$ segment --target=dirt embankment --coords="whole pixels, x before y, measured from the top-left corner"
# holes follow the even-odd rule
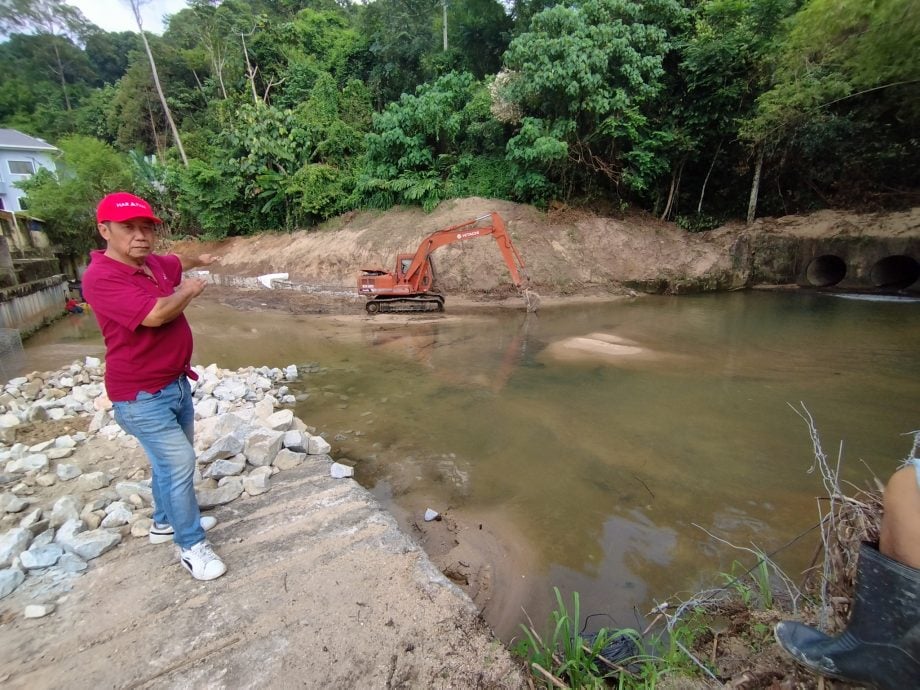
[[[363,267],[392,269],[397,253],[413,252],[427,234],[496,211],[505,221],[535,289],[546,299],[619,294],[632,288],[653,291],[682,291],[684,286],[700,289],[728,289],[744,287],[749,277],[739,265],[739,240],[770,236],[813,239],[835,237],[920,237],[920,208],[898,213],[861,215],[839,211],[823,211],[810,215],[757,220],[750,227],[736,222],[706,233],[689,233],[640,211],[613,218],[571,208],[543,213],[530,206],[478,197],[444,202],[429,215],[417,209],[398,209],[385,212],[352,212],[332,220],[315,230],[232,238],[217,242],[176,241],[170,249],[179,253],[215,252],[221,255],[221,263],[212,267],[214,273],[254,276],[277,272],[286,273],[295,282],[352,290]],[[433,255],[440,286],[450,297],[465,295],[485,299],[510,295],[509,275],[493,242],[486,237],[444,246]]]

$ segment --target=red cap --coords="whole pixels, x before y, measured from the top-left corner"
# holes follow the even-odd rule
[[[132,194],[124,192],[117,192],[108,195],[101,200],[97,208],[97,222],[103,222],[107,221],[122,222],[133,219],[141,218],[148,219],[156,223],[163,222],[154,213],[149,203],[143,199]]]

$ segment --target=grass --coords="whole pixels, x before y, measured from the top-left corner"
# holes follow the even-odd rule
[[[553,588],[558,606],[552,613],[552,628],[545,641],[532,626],[522,626],[525,636],[514,651],[529,661],[528,665],[535,675],[557,687],[566,682],[572,687],[590,688],[595,687],[605,687],[603,665],[598,656],[608,640],[608,633],[605,628],[598,632],[590,646],[586,645],[587,640],[579,633],[580,607],[579,594],[574,592],[571,612],[567,607],[558,588]]]
[[[740,561],[733,561],[731,573],[720,573],[726,587],[733,589],[746,607],[757,606],[764,610],[773,608],[774,600],[770,576],[770,562],[768,556],[755,548],[754,552],[757,557],[757,564],[752,568],[746,569]],[[746,580],[749,576],[750,585]],[[740,571],[740,575],[736,574]]]
[[[572,605],[568,607],[558,588],[554,588],[556,607],[550,615],[550,632],[541,636],[532,625],[522,627],[524,636],[514,648],[515,653],[525,660],[534,677],[546,687],[567,688],[601,688],[616,687],[625,690],[656,688],[664,678],[671,676],[698,676],[700,663],[687,653],[707,631],[705,614],[701,610],[693,612],[673,626],[647,638],[634,629],[602,629],[596,634],[584,635],[579,631],[580,601],[578,592],[572,593]],[[612,659],[603,656],[608,649],[630,649],[634,650],[626,656]]]

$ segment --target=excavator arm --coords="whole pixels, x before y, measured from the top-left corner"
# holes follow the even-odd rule
[[[492,235],[512,276],[513,284],[520,289],[527,278],[523,260],[512,243],[503,220],[497,213],[494,212],[432,233],[421,242],[406,273],[406,279],[411,280],[413,276],[425,266],[431,254],[439,247],[468,239]],[[485,219],[490,219],[490,224],[478,226],[476,225]]]

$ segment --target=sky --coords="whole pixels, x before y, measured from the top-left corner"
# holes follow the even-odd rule
[[[137,27],[131,10],[126,0],[66,0],[66,4],[78,7],[87,19],[106,31],[132,31],[137,32]],[[142,19],[145,31],[161,35],[164,31],[163,18],[165,14],[174,14],[187,7],[186,0],[149,0],[142,7]]]

